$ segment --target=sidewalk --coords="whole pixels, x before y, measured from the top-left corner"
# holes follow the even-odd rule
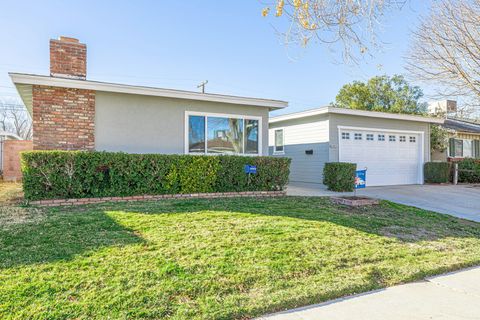
[[[436,319],[480,319],[480,266],[470,269],[426,279],[425,281],[391,287],[386,289],[335,300],[320,304],[286,311],[258,318],[264,320],[315,320],[319,319],[338,320],[348,319],[363,320],[402,320],[407,319],[411,320]]]

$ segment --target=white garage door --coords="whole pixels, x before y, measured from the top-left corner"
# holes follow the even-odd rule
[[[422,142],[421,135],[417,133],[361,130],[349,129],[340,129],[339,134],[339,160],[342,162],[348,162],[357,163],[357,169],[362,169],[367,168],[367,186],[418,184],[422,183]]]

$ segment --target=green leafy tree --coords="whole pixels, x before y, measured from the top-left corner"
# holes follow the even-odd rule
[[[365,82],[356,81],[343,86],[336,97],[335,106],[344,108],[377,111],[410,114],[425,114],[427,107],[427,103],[418,101],[423,97],[423,92],[420,87],[411,85],[400,75],[389,76],[384,75],[374,77]]]
[[[454,133],[453,132],[449,132],[449,130],[442,127],[443,126],[435,125],[431,125],[430,136],[431,151],[434,152],[432,151],[445,152],[448,147],[448,143],[450,135]]]

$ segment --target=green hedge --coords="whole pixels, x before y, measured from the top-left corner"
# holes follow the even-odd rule
[[[450,164],[446,162],[428,162],[424,164],[424,179],[426,183],[448,183],[450,176]]]
[[[476,159],[468,159],[468,158],[458,162],[459,175],[458,176],[458,181],[462,183],[480,183],[480,160]]]
[[[329,190],[340,192],[350,192],[354,190],[355,177],[356,168],[356,164],[350,163],[334,162],[336,163],[326,163],[324,167],[323,174],[323,183],[327,186]]]
[[[77,198],[166,194],[220,192],[247,191],[263,191],[282,190],[288,182],[290,159],[269,157],[172,155],[150,154],[134,154],[103,152],[61,151],[31,151],[22,153],[23,188],[26,200],[36,200],[62,198]],[[243,172],[246,164],[257,165],[257,173],[249,176]]]

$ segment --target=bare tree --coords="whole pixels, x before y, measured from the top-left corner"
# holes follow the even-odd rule
[[[263,11],[263,15],[267,16],[271,9],[275,9],[275,16],[280,17],[287,17],[289,21],[289,28],[283,33],[286,44],[294,43],[306,46],[312,39],[332,47],[340,45],[344,62],[358,62],[358,58],[366,54],[370,54],[372,48],[378,49],[377,33],[381,20],[386,12],[393,9],[401,9],[408,0],[275,0],[275,5],[267,6]]]
[[[15,134],[21,138],[27,140],[32,139],[32,122],[29,114],[24,106],[12,101],[7,101],[0,99],[0,128],[1,130]]]
[[[480,0],[442,0],[433,4],[429,15],[423,18],[418,28],[413,34],[413,40],[410,51],[407,57],[407,68],[416,79],[435,85],[438,89],[437,95],[443,97],[459,96],[465,107],[461,110],[464,116],[478,112],[480,104]]]
[[[25,111],[16,109],[18,110],[10,110],[10,117],[12,121],[14,133],[18,136],[22,138],[22,139],[29,140],[32,138],[32,123],[29,116],[27,115]]]

